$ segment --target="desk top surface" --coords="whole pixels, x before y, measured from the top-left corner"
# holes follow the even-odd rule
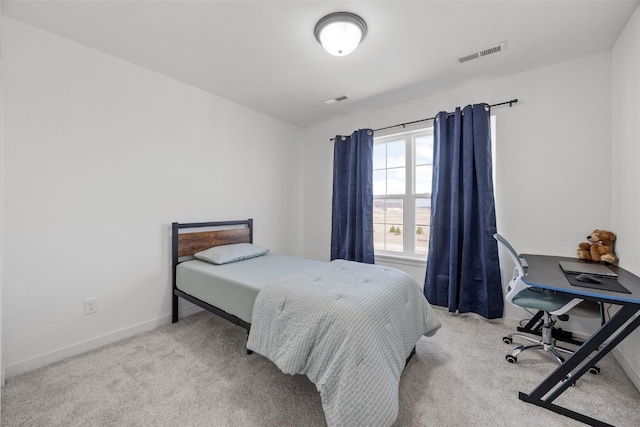
[[[528,269],[523,281],[528,285],[567,293],[578,296],[603,302],[609,302],[615,304],[640,304],[640,277],[637,276],[615,265],[606,266],[618,275],[618,282],[630,291],[630,294],[623,293],[576,286],[572,286],[567,279],[559,264],[559,261],[581,261],[575,258],[541,255],[523,254],[522,256],[527,261]]]

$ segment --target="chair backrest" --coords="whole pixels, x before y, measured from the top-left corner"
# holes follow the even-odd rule
[[[504,237],[497,233],[492,236],[497,240],[498,243],[503,245],[507,250],[515,265],[515,268],[519,270],[519,273],[521,277],[525,276],[522,260],[518,254],[508,241]]]
[[[513,304],[513,298],[524,289],[529,288],[529,286],[523,282],[522,278],[526,275],[522,259],[506,239],[497,233],[496,232],[493,236],[499,244],[506,248],[515,265],[514,272],[506,290],[505,300],[511,304]],[[563,314],[582,302],[584,301],[578,298],[574,298],[564,305],[559,309],[554,311],[550,311],[551,314],[558,315]]]
[[[504,237],[497,233],[496,232],[493,236],[500,245],[506,249],[515,265],[513,275],[508,285],[507,286],[505,298],[507,302],[512,303],[513,297],[519,293],[519,292],[528,287],[521,279],[525,276],[525,273],[522,260],[515,250]]]

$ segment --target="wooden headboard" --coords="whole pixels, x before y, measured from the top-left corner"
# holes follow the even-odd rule
[[[238,243],[253,243],[253,219],[246,220],[215,222],[191,223],[172,223],[172,253],[173,265],[176,266],[180,257],[191,256],[196,253],[214,246]],[[180,233],[180,229],[196,229],[198,228],[206,228],[206,231],[197,231],[184,233]],[[211,228],[221,228],[217,230]]]
[[[232,221],[193,223],[172,223],[172,286],[173,290],[172,303],[172,322],[178,322],[178,297],[181,297],[218,315],[223,317],[249,330],[250,324],[209,304],[183,292],[177,288],[177,265],[181,262],[180,258],[191,257],[196,253],[214,246],[238,243],[253,243],[253,219]],[[189,230],[181,234],[180,230]]]

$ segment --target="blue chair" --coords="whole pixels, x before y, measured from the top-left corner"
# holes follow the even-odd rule
[[[530,287],[521,280],[526,274],[526,262],[502,236],[496,233],[494,237],[500,245],[506,249],[515,265],[513,275],[507,287],[505,299],[509,303],[528,309],[537,310],[543,312],[543,320],[541,334],[541,338],[532,338],[526,335],[515,333],[503,337],[503,342],[513,344],[513,338],[518,338],[533,344],[518,346],[504,358],[510,363],[516,363],[518,355],[523,351],[533,349],[542,349],[552,354],[558,363],[562,364],[565,360],[559,353],[572,354],[574,351],[557,345],[553,336],[555,320],[551,317],[569,314],[581,317],[601,317],[602,306],[598,303],[575,298],[550,290]],[[588,370],[594,374],[601,372],[596,365]]]

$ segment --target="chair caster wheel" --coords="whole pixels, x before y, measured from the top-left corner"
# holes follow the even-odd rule
[[[593,375],[598,375],[600,372],[600,368],[596,366],[595,366],[588,368],[588,372]]]
[[[510,354],[509,354],[505,356],[506,361],[513,364],[517,363],[517,357]]]
[[[512,344],[513,342],[512,338],[507,336],[503,337],[503,342],[506,344]]]

